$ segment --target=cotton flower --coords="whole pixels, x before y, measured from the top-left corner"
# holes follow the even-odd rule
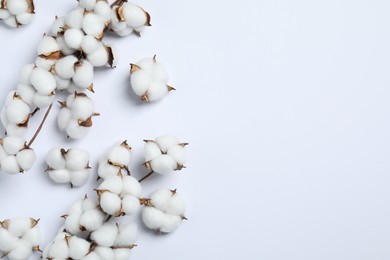
[[[60,112],[58,116],[58,125],[61,131],[65,131],[70,138],[75,139],[79,139],[84,137],[93,123],[91,118],[100,114],[94,112],[94,106],[92,101],[87,95],[83,93],[76,93],[69,95],[65,102],[61,102],[61,108]]]
[[[7,96],[4,106],[2,107],[0,115],[1,121],[8,135],[17,136],[23,136],[27,130],[28,123],[31,116],[31,109],[29,105],[24,101],[20,95],[18,95],[16,91],[11,91]]]
[[[49,175],[51,179],[58,183],[69,183],[71,187],[84,185],[88,179],[90,172],[89,159],[89,155],[87,151],[80,149],[74,148],[67,150],[59,148],[53,148],[47,153],[46,160],[48,167],[46,171]]]
[[[105,156],[99,161],[98,174],[99,178],[105,178],[111,175],[123,174],[122,170],[129,174],[130,173],[128,167],[130,163],[132,155],[131,154],[132,148],[127,144],[127,140],[122,142],[119,142],[115,144]]]
[[[63,90],[66,89],[73,94],[75,91],[79,92],[83,91],[87,89],[93,92],[93,78],[94,74],[93,67],[91,63],[84,59],[80,60],[73,55],[69,55],[62,58],[56,63],[54,70],[56,75],[55,76],[57,84],[57,89]]]
[[[25,141],[23,138],[14,136],[6,136],[0,140],[0,166],[1,170],[7,173],[11,174],[15,174],[22,173],[29,170],[32,166],[36,159],[35,151],[28,147],[27,146]]]
[[[98,246],[112,248],[133,248],[138,237],[138,228],[136,224],[120,224],[110,221],[103,224],[100,228],[96,230],[91,233],[91,240]]]
[[[33,18],[35,9],[34,5],[33,0],[7,0],[0,2],[0,20],[3,20],[8,26],[13,27],[18,27],[21,25],[27,24],[31,22]]]
[[[145,140],[144,157],[145,155],[145,167],[155,172],[161,174],[167,174],[173,171],[180,170],[185,167],[184,165],[186,161],[185,153],[184,150],[187,143],[182,143],[178,141],[175,137],[166,135],[168,136],[161,136],[153,140]]]
[[[123,176],[109,175],[105,179],[96,190],[99,198],[99,202],[100,206],[104,212],[108,214],[113,216],[132,215],[138,212],[140,205],[139,197],[141,196],[141,186],[137,180],[134,177],[125,175]]]
[[[99,229],[103,225],[104,221],[106,215],[102,212],[98,206],[96,201],[88,198],[87,196],[82,200],[80,200],[73,204],[68,214],[61,216],[65,218],[65,230],[69,233],[73,235],[77,235],[84,231],[92,232]]]
[[[142,101],[156,101],[161,99],[171,91],[175,89],[167,84],[168,79],[168,75],[164,67],[159,62],[158,63],[154,55],[153,59],[147,58],[140,61],[135,64],[131,64],[131,68],[130,72],[131,78],[131,86],[136,95],[140,96]]]
[[[186,219],[185,215],[185,210],[186,206],[184,201],[175,190],[163,189],[159,189],[153,193],[149,199],[144,200],[144,204],[145,206],[142,211],[142,219],[145,225],[149,228],[155,230],[159,233],[161,232],[165,233],[169,233],[175,231],[182,222],[182,221]]]
[[[7,256],[11,260],[25,260],[29,258],[34,251],[40,251],[39,245],[40,241],[39,231],[37,225],[39,221],[31,218],[17,218],[10,220],[5,220],[0,223],[0,249],[3,253],[3,257]]]

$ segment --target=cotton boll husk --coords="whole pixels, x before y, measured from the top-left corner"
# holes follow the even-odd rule
[[[108,214],[111,215],[117,215],[119,212],[120,214],[121,204],[121,199],[116,195],[110,192],[103,192],[100,198],[100,205],[103,211]]]
[[[23,100],[16,98],[9,104],[6,110],[6,115],[9,123],[13,123],[18,124],[24,123],[29,116],[30,110],[31,112],[30,106],[23,101]]]
[[[165,153],[168,152],[168,149],[175,146],[180,144],[180,142],[173,136],[168,135],[164,135],[156,138],[155,141],[161,150],[161,151]]]
[[[63,155],[62,156],[61,148],[55,147],[56,148],[52,148],[47,154],[46,158],[46,162],[50,168],[60,170],[58,169],[62,169],[66,168],[66,161]]]
[[[30,85],[30,77],[33,70],[34,70],[35,66],[34,64],[28,64],[23,66],[19,75],[19,82],[23,84]]]
[[[131,251],[130,249],[122,248],[118,248],[113,250],[115,257],[114,259],[117,260],[127,260],[129,259],[131,255]]]
[[[118,230],[116,223],[110,222],[106,222],[98,229],[91,234],[91,238],[97,245],[107,247],[111,247],[113,246],[117,236]]]
[[[79,0],[79,6],[87,10],[91,11],[95,8],[96,2],[96,0]]]
[[[72,55],[76,50],[67,45],[66,41],[65,40],[64,36],[61,36],[57,37],[57,43],[59,44],[61,51],[64,55]]]
[[[152,75],[154,79],[157,79],[158,81],[166,83],[168,81],[169,77],[169,76],[165,68],[161,63],[157,62],[155,62],[153,69]]]
[[[57,120],[58,125],[61,130],[65,130],[67,128],[68,124],[72,117],[71,112],[69,108],[68,108],[65,107],[60,110]]]
[[[66,128],[66,132],[69,137],[73,139],[80,139],[86,136],[89,130],[89,127],[83,127],[79,125],[77,120],[71,119],[69,122],[67,127]]]
[[[81,43],[83,38],[85,34],[79,29],[71,28],[73,29],[67,29],[64,34],[65,43],[71,48],[76,49],[76,50],[81,48]]]
[[[86,60],[82,60],[80,64],[77,65],[75,69],[75,73],[72,79],[75,84],[79,87],[83,89],[85,89],[91,86],[92,85],[94,73],[92,64]]]
[[[44,36],[41,40],[38,45],[37,51],[38,55],[47,55],[51,53],[56,52],[60,50],[60,47],[57,42],[55,38],[51,36],[44,35]]]
[[[8,10],[4,9],[0,9],[0,19],[6,19],[10,17],[11,15]]]
[[[46,95],[41,95],[38,93],[37,92],[34,96],[33,102],[35,106],[39,107],[37,108],[41,108],[48,107],[51,103],[52,105],[53,99],[54,101],[55,95],[54,94]]]
[[[7,137],[3,139],[3,147],[9,156],[10,155],[15,155],[21,150],[25,147],[25,141],[23,138],[19,137],[11,136],[7,136]]]
[[[127,3],[123,5],[123,7],[122,12],[128,26],[135,27],[139,27],[146,24],[147,22],[147,17],[143,9],[136,5],[129,3]]]
[[[68,170],[66,169],[63,169],[59,170],[52,170],[48,172],[51,179],[57,183],[69,183],[70,181],[70,175]]]
[[[36,160],[36,156],[34,151],[32,149],[28,148],[29,149],[24,149],[17,154],[16,157],[17,161],[19,165],[22,170],[26,171],[30,170]]]
[[[151,83],[151,79],[150,74],[142,70],[138,70],[140,71],[133,72],[131,75],[131,85],[134,92],[139,96],[141,96],[145,94],[149,87]]]
[[[83,170],[79,170],[71,171],[70,174],[70,182],[73,186],[78,187],[83,185],[87,182],[89,174],[89,169],[85,169]]]
[[[9,221],[8,231],[12,234],[18,237],[22,237],[27,231],[31,229],[32,220],[28,218],[19,218],[21,217],[10,220]]]
[[[105,26],[104,20],[99,16],[93,13],[89,13],[84,16],[82,24],[82,28],[87,35],[91,35],[95,37],[99,37],[103,33]]]
[[[186,163],[185,149],[184,147],[180,145],[176,145],[168,149],[168,150],[167,154],[173,158],[178,164],[183,165]]]
[[[114,175],[109,175],[111,176],[107,176],[107,178],[99,185],[98,190],[108,190],[112,192],[112,193],[119,194],[121,193],[123,185],[122,177]]]
[[[7,8],[9,12],[13,15],[18,15],[27,12],[28,8],[28,4],[27,1],[13,0],[7,0]]]
[[[47,71],[49,71],[56,62],[55,60],[47,59],[39,57],[35,60],[35,62],[36,66],[43,69]]]
[[[151,85],[150,85],[147,93],[148,97],[148,101],[156,101],[161,99],[166,95],[167,95],[169,91],[167,86],[164,83],[156,81],[152,81]]]
[[[63,32],[63,29],[65,25],[65,17],[56,17],[56,18],[51,27],[51,32],[53,36],[57,36],[59,34]]]
[[[167,174],[173,171],[177,168],[177,164],[173,158],[167,155],[163,154],[163,155],[157,158],[153,159],[150,163],[150,165],[153,171],[160,174]]]
[[[144,149],[145,161],[148,162],[162,155],[162,153],[158,145],[154,142],[149,142],[149,141],[145,143]]]
[[[138,227],[136,224],[119,224],[118,228],[119,232],[116,238],[114,245],[118,247],[123,246],[128,246],[134,244],[137,240],[139,234]]]
[[[131,150],[130,150],[125,147],[120,145],[115,145],[108,154],[107,156],[108,160],[114,163],[119,164],[125,166],[129,164],[131,159]]]
[[[82,23],[84,15],[84,9],[82,8],[78,8],[73,10],[66,16],[65,21],[66,25],[71,28],[80,29],[82,28]]]
[[[98,67],[105,66],[108,62],[108,54],[105,46],[102,45],[98,50],[93,53],[87,55],[88,60],[94,67]]]
[[[70,84],[71,84],[71,80],[69,79],[64,79],[57,75],[55,75],[56,83],[58,91],[59,90],[64,90],[68,88],[69,88]]]
[[[106,158],[100,160],[98,170],[98,174],[101,178],[105,178],[108,176],[113,175],[117,175],[120,170],[119,168],[113,165],[109,164]]]
[[[35,96],[36,91],[31,85],[23,84],[24,83],[19,83],[17,87],[17,92],[20,97],[25,103],[30,104],[33,102],[34,94]]]
[[[80,225],[82,225],[86,230],[91,231],[97,230],[97,229],[101,227],[104,221],[105,215],[103,212],[96,208],[86,212],[81,216],[80,221]]]
[[[126,194],[130,194],[134,196],[141,196],[142,188],[140,184],[134,177],[130,176],[123,176],[122,183],[123,188],[122,189],[122,193]]]
[[[70,170],[78,170],[85,169],[88,165],[89,159],[89,155],[87,151],[80,149],[69,149],[66,155],[65,154],[66,162],[66,168]]]
[[[30,244],[22,240],[18,242],[18,244],[7,256],[9,260],[20,260],[27,259],[31,256],[32,252],[32,248]]]
[[[147,227],[151,229],[156,230],[162,227],[164,223],[165,216],[164,213],[157,209],[153,207],[144,207],[142,211],[142,219],[144,223]]]
[[[125,196],[122,200],[122,212],[126,214],[127,215],[133,215],[139,211],[140,207],[140,202],[138,198],[131,195],[127,195],[129,196]]]
[[[95,6],[94,11],[94,13],[98,15],[102,18],[105,23],[107,23],[110,21],[111,17],[111,10],[110,5],[108,2],[104,1],[98,1]]]
[[[13,28],[17,28],[18,26],[16,19],[16,17],[12,16],[8,18],[3,20],[5,24]]]
[[[157,189],[151,196],[151,202],[153,206],[160,210],[165,211],[169,208],[170,203],[172,199],[173,194],[171,190],[167,189]]]
[[[84,53],[88,54],[87,55],[95,52],[103,45],[101,41],[90,35],[86,35],[85,37],[84,35],[81,45],[81,47]]]
[[[17,14],[16,19],[19,24],[25,25],[31,23],[32,19],[33,21],[34,15],[35,14],[29,13],[23,13],[18,15]]]
[[[179,216],[169,215],[165,215],[164,222],[163,226],[160,229],[160,231],[166,233],[170,233],[176,230],[178,227],[182,222],[182,218]]]
[[[7,230],[0,227],[0,251],[7,252],[11,251],[14,248],[18,245],[19,241],[19,239],[13,235],[8,231]]]
[[[87,241],[83,239],[77,237],[73,237],[68,241],[69,247],[69,257],[73,259],[80,259],[85,256],[89,253],[90,245],[91,244]]]
[[[87,97],[77,97],[73,103],[71,108],[71,112],[73,117],[78,119],[82,121],[84,121],[91,117],[94,112],[94,105],[91,99]]]
[[[11,123],[12,124],[8,124],[5,126],[7,134],[11,136],[16,136],[20,137],[25,135],[27,131],[27,127],[20,127],[16,125]]]
[[[54,76],[49,72],[41,68],[35,68],[31,74],[30,81],[31,81],[31,85],[37,90],[39,94],[44,95],[48,95],[54,91],[56,87],[56,82]]]

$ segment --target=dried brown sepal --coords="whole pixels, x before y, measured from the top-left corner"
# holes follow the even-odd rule
[[[174,87],[167,85],[168,92],[169,91],[175,91],[176,89]]]
[[[28,123],[30,118],[30,116],[26,116],[28,117],[21,123],[17,124],[18,127],[26,127],[27,128],[28,127]]]
[[[112,249],[132,249],[138,245],[135,244],[131,244],[133,245],[121,246],[113,246]]]
[[[59,105],[60,103],[61,108],[63,108],[67,107],[67,105],[65,101],[58,101]]]
[[[8,229],[9,225],[9,220],[7,219],[5,220],[0,222],[1,227],[5,229]]]
[[[177,166],[175,170],[175,171],[179,171],[183,169],[184,168],[186,168],[186,166],[179,164],[177,164]]]
[[[151,204],[151,199],[147,198],[139,198],[140,204],[141,205],[149,207],[153,207],[152,202]]]
[[[33,14],[35,14],[35,6],[33,0],[27,0],[28,6],[27,12]]]
[[[93,86],[94,88],[94,84],[93,83],[86,89],[93,93],[95,93]]]
[[[0,5],[0,9],[7,9],[7,0],[1,0]]]
[[[150,162],[145,162],[143,165],[149,170],[151,170],[151,167]]]
[[[50,53],[46,54],[42,54],[38,56],[41,58],[42,58],[50,60],[58,60],[60,59],[62,55],[61,56],[61,51],[57,51]]]
[[[124,22],[125,20],[124,16],[123,15],[123,8],[124,8],[122,4],[120,7],[119,5],[119,7],[115,9],[115,12],[117,17],[120,22]]]
[[[62,215],[61,218],[68,219],[66,218],[70,215],[64,214],[66,215]]]
[[[141,67],[137,66],[139,65],[133,64],[131,62],[130,67],[130,73],[133,73],[141,69]]]
[[[151,23],[151,17],[149,13],[142,8],[141,8],[143,11],[146,17],[146,21],[144,25],[147,26],[152,26]]]
[[[68,152],[68,151],[62,148],[61,149],[60,151],[62,156],[65,160],[65,157]]]
[[[130,151],[133,149],[128,145],[127,140],[126,140],[122,142],[121,145],[122,146],[129,150]]]
[[[188,218],[184,216],[181,216],[181,219],[184,220],[188,220]]]
[[[145,102],[149,102],[149,99],[147,91],[144,95],[142,95],[140,99],[141,99],[141,101]]]
[[[134,30],[133,32],[137,37],[141,37],[141,33],[138,31]]]
[[[45,171],[46,172],[53,171],[54,169],[48,166]]]
[[[30,221],[31,219],[31,228],[33,228],[39,223],[40,219],[35,219],[31,218]]]
[[[177,191],[177,189],[173,189],[175,190],[170,190],[172,194],[172,196],[176,195]]]
[[[35,252],[42,252],[42,251],[39,246],[35,246],[31,248],[33,249],[32,250]]]
[[[108,65],[112,68],[113,68],[114,60],[114,56],[113,52],[112,47],[107,46],[105,47],[108,55]]]
[[[78,97],[86,97],[88,96],[84,93],[75,91],[74,96],[75,94],[75,98]]]
[[[92,117],[89,117],[87,120],[83,121],[79,120],[78,124],[80,125],[78,126],[85,127],[92,127],[93,124]]]

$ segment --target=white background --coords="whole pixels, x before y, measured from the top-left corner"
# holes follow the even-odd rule
[[[0,219],[27,216],[41,218],[42,245],[51,240],[62,222],[59,216],[65,214],[71,203],[96,187],[94,176],[86,186],[72,190],[65,186],[54,185],[44,173],[44,156],[51,146],[84,147],[90,151],[93,166],[115,140],[128,139],[136,154],[130,169],[137,177],[148,173],[140,165],[142,161],[143,140],[170,133],[191,144],[188,148],[188,169],[168,176],[156,176],[145,183],[145,196],[158,187],[177,188],[188,200],[188,221],[172,235],[158,237],[143,229],[132,259],[187,259],[338,260],[373,260],[390,259],[390,116],[390,31],[389,0],[339,0],[317,1],[310,0],[176,1],[144,1],[137,2],[152,14],[152,26],[141,37],[109,38],[104,41],[117,45],[120,61],[116,70],[97,70],[93,98],[101,115],[86,139],[68,143],[62,133],[58,133],[55,123],[58,106],[54,109],[34,146],[39,157],[34,169],[24,175],[14,176],[0,174]],[[37,16],[32,24],[16,31],[0,26],[0,92],[3,103],[5,94],[16,86],[19,70],[24,64],[33,62],[37,43],[56,15],[64,15],[76,5],[75,0],[53,1],[36,0]],[[171,75],[170,83],[178,89],[159,103],[141,105],[128,90],[128,64],[153,54],[168,67]],[[42,115],[41,111],[33,121],[33,131]]]

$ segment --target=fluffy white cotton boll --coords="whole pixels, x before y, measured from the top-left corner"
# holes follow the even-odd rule
[[[62,169],[60,170],[52,170],[48,172],[49,174],[49,176],[54,182],[59,183],[70,183],[70,174],[68,170],[66,169]]]
[[[130,27],[125,27],[124,29],[120,30],[116,30],[115,33],[122,37],[128,36],[129,35],[135,31]]]
[[[34,96],[36,92],[36,91],[31,85],[27,85],[22,83],[19,83],[16,90],[18,94],[23,101],[28,104],[32,104]]]
[[[69,249],[67,241],[66,242],[65,238],[61,238],[63,239],[56,239],[52,245],[51,246],[48,255],[50,259],[68,259],[69,257]]]
[[[34,64],[28,64],[23,66],[19,75],[19,82],[23,84],[30,85],[30,77],[33,70],[34,70],[35,66]]]
[[[20,137],[25,135],[27,131],[27,127],[20,127],[14,124],[9,124],[5,127],[8,135],[13,136],[18,136]]]
[[[34,96],[33,102],[36,107],[41,108],[48,107],[51,103],[52,105],[53,99],[54,101],[55,95],[54,94],[46,95],[41,95],[38,93],[37,92]]]
[[[30,245],[35,246],[39,246],[40,240],[40,235],[39,230],[37,226],[35,226],[26,232],[23,236],[23,240],[24,240],[30,244]]]
[[[137,62],[137,64],[139,67],[150,75],[154,74],[153,73],[155,63],[156,65],[156,60],[153,58],[145,58]]]
[[[114,255],[115,256],[114,259],[117,260],[127,260],[129,259],[131,255],[131,250],[129,249],[123,248],[113,249]]]
[[[98,67],[105,66],[109,61],[109,55],[105,46],[103,45],[99,47],[98,50],[93,53],[87,55],[88,60],[94,67]]]
[[[76,118],[82,121],[84,121],[91,117],[94,112],[94,105],[92,99],[86,96],[78,96],[73,103],[71,107],[71,111],[73,118]]]
[[[117,260],[113,251],[111,248],[103,247],[98,246],[98,247],[95,248],[94,252],[98,254],[100,257],[100,259],[112,259]]]
[[[63,149],[56,147],[48,151],[46,158],[46,162],[50,168],[55,169],[62,169],[66,168],[66,161],[64,155],[65,151]]]
[[[165,83],[167,83],[169,79],[169,76],[167,71],[164,66],[160,63],[159,62],[155,62],[153,68],[152,74],[153,78],[157,79],[162,82]]]
[[[82,8],[79,8],[75,9],[68,14],[65,19],[65,24],[70,28],[81,29],[82,27],[82,23],[84,15],[84,9]]]
[[[94,74],[93,67],[91,63],[85,60],[80,61],[75,67],[75,73],[73,77],[73,81],[77,86],[78,87],[82,89],[86,89],[92,85]]]
[[[144,25],[148,23],[148,18],[144,10],[140,7],[136,5],[129,3],[127,3],[123,5],[122,13],[124,18],[125,18],[127,25],[133,27],[139,27]]]
[[[27,11],[29,7],[27,1],[15,0],[7,0],[7,8],[9,12],[13,15],[18,15],[27,12]]]
[[[103,211],[108,214],[114,216],[119,214],[121,210],[121,199],[116,195],[110,192],[103,192],[100,197],[100,205]]]
[[[1,227],[0,228],[0,251],[7,252],[11,251],[14,248],[18,245],[19,239],[13,235],[7,230]]]
[[[91,246],[89,242],[83,239],[76,237],[72,236],[68,241],[69,249],[69,257],[73,259],[80,259],[84,257],[89,253],[90,247]]]
[[[116,144],[107,155],[108,160],[116,165],[125,166],[129,164],[131,160],[131,149],[129,146],[120,144]]]
[[[43,69],[49,71],[56,62],[56,60],[49,59],[38,57],[35,61],[35,65],[38,67]]]
[[[179,165],[183,165],[186,163],[185,148],[181,145],[177,145],[168,149],[167,155],[168,155],[174,159]]]
[[[71,84],[71,80],[69,79],[64,79],[57,75],[55,75],[56,83],[58,91],[59,90],[63,90],[68,89]]]
[[[120,194],[122,190],[123,185],[123,181],[122,176],[112,175],[110,175],[99,185],[98,190],[107,190],[111,192],[116,194]]]
[[[168,135],[164,135],[156,138],[155,141],[163,153],[169,152],[168,151],[169,149],[175,146],[180,144],[179,140],[173,136]]]
[[[81,45],[81,47],[84,53],[88,54],[87,55],[95,52],[103,45],[101,41],[90,35],[86,35],[83,39]]]
[[[8,156],[4,158],[3,159],[1,162],[1,170],[9,174],[17,174],[21,172],[19,165],[15,156]]]
[[[30,170],[36,160],[36,156],[34,151],[32,149],[28,148],[20,151],[16,156],[17,161],[19,165],[22,170],[26,171]]]
[[[3,147],[9,156],[10,155],[15,155],[21,150],[25,147],[25,142],[24,138],[20,137],[10,136],[8,136],[3,139]]]
[[[106,178],[108,176],[112,175],[116,175],[120,172],[120,168],[117,167],[111,164],[109,164],[107,158],[104,158],[99,161],[98,174],[98,176],[102,178]]]
[[[57,120],[57,123],[59,127],[61,130],[65,130],[67,127],[72,117],[72,115],[70,109],[66,107],[65,107],[60,110]]]
[[[135,224],[119,224],[118,226],[118,230],[119,232],[115,241],[114,245],[118,247],[124,246],[128,246],[134,244],[137,240],[139,235],[138,226]]]
[[[165,83],[154,81],[150,84],[148,91],[147,90],[148,101],[156,101],[161,99],[169,93],[169,90]]]
[[[5,150],[1,144],[0,146],[0,163],[1,161],[1,160],[7,156],[8,156],[6,152],[5,151]]]
[[[150,163],[151,169],[155,172],[161,174],[166,174],[170,173],[176,169],[177,167],[177,162],[171,157],[167,155],[163,154],[163,155],[157,158],[153,159]]]
[[[41,40],[38,45],[37,51],[38,55],[42,55],[45,57],[50,56],[50,54],[55,53],[60,51],[60,47],[57,42],[55,38],[51,36],[44,35],[44,36]]]
[[[80,218],[80,225],[84,227],[86,230],[91,231],[97,230],[97,229],[101,227],[103,223],[105,218],[105,214],[101,211],[95,207],[96,208],[86,211]]]
[[[72,107],[73,105],[74,100],[77,98],[77,93],[76,95],[73,91],[72,95],[68,95],[66,99],[66,103],[67,107]]]
[[[134,177],[130,176],[123,176],[122,179],[122,193],[125,194],[130,194],[134,196],[140,197],[141,196],[142,188],[140,184]]]
[[[149,141],[145,143],[144,150],[145,161],[147,162],[152,160],[162,155],[162,153],[158,145],[154,142],[149,142]]]
[[[108,24],[110,22],[111,16],[111,8],[109,3],[105,1],[98,1],[96,4],[94,9],[94,13],[98,15],[102,18],[104,22]]]
[[[8,18],[3,20],[5,24],[9,26],[9,27],[16,28],[18,27],[18,23],[17,22],[16,17],[12,16]]]
[[[85,35],[82,30],[74,28],[70,29],[67,29],[64,34],[65,43],[71,48],[76,49],[76,50],[81,48],[81,43],[84,36]]]
[[[30,81],[31,81],[31,85],[37,90],[39,94],[44,95],[50,95],[55,90],[56,86],[56,81],[53,75],[49,72],[41,68],[35,68],[31,74]]]
[[[171,201],[174,194],[171,190],[167,189],[159,189],[152,194],[150,198],[151,200],[152,205],[162,211],[166,211],[169,207]]]
[[[93,251],[91,252],[86,256],[81,260],[99,260],[103,259],[95,252]]]
[[[142,211],[142,219],[145,225],[149,228],[155,230],[159,230],[164,224],[165,214],[161,211],[153,207],[144,207]]]
[[[182,222],[182,218],[178,216],[170,215],[165,215],[164,224],[160,229],[160,231],[166,233],[170,233],[174,231],[179,227]]]
[[[72,171],[70,173],[70,182],[72,186],[78,187],[83,185],[87,182],[89,175],[89,169],[82,169],[84,170],[80,170]]]
[[[32,13],[22,13],[24,14],[17,15],[16,18],[17,22],[22,25],[25,25],[31,23],[34,17],[34,14]]]
[[[133,72],[131,75],[131,85],[133,90],[136,94],[136,95],[140,96],[144,95],[147,91],[152,81],[150,74],[146,71],[140,70],[139,71]]]
[[[9,123],[20,124],[21,124],[27,121],[31,110],[29,105],[24,102],[23,100],[19,98],[15,98],[8,106],[6,110],[6,115]]]
[[[84,169],[88,167],[89,159],[89,155],[87,151],[81,149],[77,149],[73,148],[74,149],[69,149],[65,156],[66,162],[66,168],[70,170],[79,170]]]
[[[59,59],[55,66],[55,70],[57,75],[63,79],[70,79],[74,76],[75,72],[75,65],[78,61],[78,59],[72,55]]]
[[[78,120],[72,119],[71,119],[68,124],[66,128],[66,132],[69,137],[73,139],[80,139],[86,136],[89,130],[89,127],[84,127],[79,125]]]
[[[103,19],[99,16],[93,13],[88,13],[84,16],[82,24],[82,28],[87,35],[91,35],[95,37],[101,37],[103,32],[105,28],[105,24]]]
[[[92,231],[91,237],[92,241],[94,241],[98,246],[111,247],[113,246],[117,237],[118,231],[118,229],[116,223],[112,222],[106,222],[98,229],[93,232]]]
[[[79,0],[79,6],[89,11],[95,10],[94,9],[96,4],[96,0]]]
[[[0,19],[6,19],[10,17],[11,15],[8,10],[4,9],[0,9]]]
[[[57,39],[57,43],[59,44],[61,51],[64,55],[72,55],[76,50],[67,45],[66,41],[65,40],[64,36],[58,36]]]
[[[127,26],[126,22],[120,21],[119,21],[117,13],[117,9],[120,7],[116,7],[111,10],[110,17],[111,21],[110,25],[109,25],[112,30],[117,31],[124,30]]]
[[[32,252],[32,248],[30,244],[22,240],[18,243],[18,244],[7,256],[9,260],[22,260],[27,259],[31,256]]]
[[[65,23],[65,17],[56,17],[56,18],[51,27],[51,32],[53,36],[57,36],[57,35],[62,33],[64,31]]]
[[[31,229],[32,224],[32,220],[28,218],[20,218],[20,217],[8,221],[9,225],[8,227],[8,231],[15,236],[20,237],[24,235],[27,231]]]
[[[66,217],[65,223],[65,227],[66,231],[70,233],[70,234],[77,235],[81,232],[79,221],[81,212],[80,214],[73,214]]]
[[[124,196],[122,200],[122,206],[121,211],[127,215],[133,215],[137,213],[139,211],[140,207],[140,202],[138,198],[131,195],[127,196]]]

